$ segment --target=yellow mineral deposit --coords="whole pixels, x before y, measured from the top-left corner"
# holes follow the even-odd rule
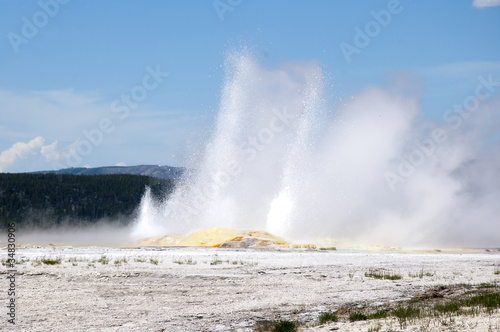
[[[270,247],[293,248],[305,248],[316,249],[315,245],[308,244],[304,245],[290,244],[282,238],[274,235],[265,231],[257,230],[242,230],[220,227],[214,227],[194,232],[187,235],[169,235],[146,238],[138,242],[138,246],[181,246],[204,247],[248,248],[249,247]]]

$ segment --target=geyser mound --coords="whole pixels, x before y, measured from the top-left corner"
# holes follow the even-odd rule
[[[222,227],[212,227],[207,229],[196,231],[186,235],[175,235],[171,236],[167,235],[152,237],[140,240],[136,245],[143,246],[186,246],[190,247],[239,248],[262,247],[275,247],[288,248],[293,246],[280,237],[274,235],[264,231],[246,230],[239,230]],[[295,247],[305,247],[301,246],[296,245]]]
[[[498,158],[498,142],[490,137],[499,126],[492,121],[492,114],[498,115],[498,100],[492,99],[481,103],[473,115],[458,128],[424,117],[419,110],[418,97],[373,86],[344,102],[326,106],[323,89],[324,77],[317,61],[288,63],[272,69],[260,65],[248,51],[230,53],[226,62],[226,76],[215,128],[203,151],[190,160],[190,170],[177,185],[175,192],[162,202],[155,202],[148,193],[144,196],[133,236],[137,238],[167,234],[186,234],[192,231],[216,226],[243,229],[262,229],[294,241],[318,243],[318,239],[328,238],[368,244],[415,246],[435,245],[496,246],[500,245],[500,233],[490,230],[498,228],[498,203],[500,199],[500,162]],[[415,150],[422,160],[410,165],[414,169],[401,176],[401,166],[415,158]],[[446,138],[437,143],[429,141],[437,128]]]

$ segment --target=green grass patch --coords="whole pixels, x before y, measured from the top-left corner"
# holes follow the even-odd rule
[[[500,306],[500,293],[496,292],[492,292],[494,293],[481,294],[469,297],[462,302],[464,306],[470,307],[475,306],[485,307],[486,308],[490,310],[499,308]]]
[[[30,261],[29,259],[22,259],[18,260],[14,260],[14,264],[16,265],[20,265],[26,263]],[[3,266],[11,265],[11,259],[3,259],[0,261]]]
[[[463,296],[444,302],[435,304],[432,308],[435,317],[441,314],[447,314],[452,313],[468,315],[477,315],[481,310],[481,308],[485,308],[487,312],[491,313],[494,310],[500,308],[500,293],[495,289],[491,292],[492,285],[496,287],[496,283],[492,284],[481,284],[476,287],[476,291],[468,291],[462,294]]]
[[[410,306],[406,306],[408,307],[400,307],[393,311],[392,313],[398,320],[401,328],[402,330],[404,326],[406,326],[407,321],[410,321],[416,319],[420,317],[420,309]]]
[[[423,277],[425,274],[424,275],[423,266],[420,271],[417,273],[409,273],[408,276],[414,278],[423,278]]]
[[[99,259],[96,261],[102,264],[105,265],[109,263],[109,258],[108,258],[104,255],[102,255],[100,259]]]
[[[416,273],[413,273],[409,272],[408,275],[409,277],[414,278],[419,278],[421,279],[425,276],[429,277],[434,276],[434,274],[429,272],[424,272],[423,266],[420,271]]]
[[[319,323],[322,324],[323,324],[330,321],[337,322],[339,318],[338,317],[335,313],[329,312],[325,312],[319,315]]]
[[[433,309],[438,312],[441,313],[455,313],[459,311],[461,307],[460,303],[456,301],[449,301],[451,302],[443,303],[439,303],[434,305]]]
[[[297,325],[295,322],[286,320],[281,320],[281,321],[274,323],[274,325],[271,331],[272,332],[293,332],[297,330]]]
[[[365,272],[365,277],[370,277],[376,279],[396,280],[398,280],[402,279],[402,275],[391,272],[380,271],[376,271],[376,270],[371,269],[367,272]]]
[[[407,319],[416,318],[420,316],[420,309],[412,307],[413,306],[408,306],[406,307],[400,307],[396,309],[392,312],[395,317]]]
[[[218,265],[223,263],[223,261],[218,258],[220,257],[216,254],[215,254],[210,263],[210,265]]]
[[[370,327],[367,332],[377,332],[381,331],[382,327],[381,325],[378,325],[374,327]]]
[[[499,286],[495,280],[494,282],[490,283],[480,283],[477,287],[478,289],[482,289],[493,288],[495,289],[500,287]]]
[[[348,319],[352,322],[357,321],[367,320],[368,318],[368,316],[362,313],[356,312],[350,314]]]
[[[380,310],[376,312],[368,315],[368,319],[382,319],[387,318],[388,314],[386,310]]]
[[[120,259],[116,259],[115,258],[114,263],[116,266],[121,266],[122,263],[126,264],[128,262],[126,258],[124,257]]]
[[[198,263],[190,256],[186,256],[188,257],[183,257],[175,258],[172,262],[180,265],[186,264],[187,265],[195,265]]]
[[[52,265],[61,264],[62,260],[60,257],[52,258],[45,258],[45,257],[40,260],[43,264],[50,265]]]

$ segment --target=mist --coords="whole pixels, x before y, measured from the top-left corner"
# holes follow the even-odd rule
[[[64,226],[55,226],[43,229],[39,228],[31,228],[21,229],[16,232],[16,239],[18,247],[25,247],[40,246],[44,247],[51,246],[59,247],[63,246],[78,247],[87,247],[91,246],[102,247],[112,247],[127,246],[132,244],[131,237],[131,228],[118,221],[102,220],[91,225],[73,226],[68,225]]]
[[[131,236],[137,238],[157,235],[185,233],[214,226],[248,229],[264,229],[293,241],[331,241],[339,243],[391,245],[409,247],[444,246],[487,247],[500,246],[499,218],[500,212],[499,99],[494,97],[499,84],[492,81],[492,77],[480,77],[476,90],[433,118],[421,112],[419,89],[410,83],[385,88],[372,86],[351,96],[346,96],[332,103],[325,92],[325,75],[318,61],[288,62],[271,69],[261,65],[248,50],[229,53],[225,62],[226,73],[215,129],[202,150],[194,154],[186,166],[191,170],[182,178],[173,194],[163,201],[155,201],[147,191],[144,197]]]

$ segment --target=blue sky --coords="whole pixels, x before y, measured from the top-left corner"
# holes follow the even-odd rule
[[[419,1],[413,0],[356,1],[240,0],[190,1],[94,1],[61,0],[17,1],[0,1],[0,172],[21,172],[66,167],[153,164],[182,166],[192,147],[209,133],[216,115],[224,76],[224,60],[228,50],[248,45],[264,65],[272,67],[287,61],[318,59],[326,73],[328,98],[333,101],[355,93],[370,85],[386,85],[392,75],[403,72],[421,85],[422,112],[427,116],[436,116],[474,91],[478,76],[492,75],[493,80],[500,81],[500,2],[496,0]],[[356,32],[376,27],[370,33],[368,45],[356,43]],[[138,102],[125,103],[122,96],[134,91],[140,95]],[[68,154],[86,140],[79,158],[68,159]],[[358,50],[346,56],[346,44]],[[376,15],[382,16],[383,24],[376,21]]]

